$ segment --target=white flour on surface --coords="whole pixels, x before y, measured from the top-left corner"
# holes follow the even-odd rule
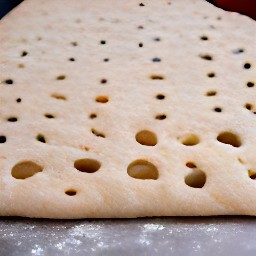
[[[81,225],[77,225],[70,230],[69,233],[72,236],[77,236],[89,238],[94,238],[100,235],[101,233],[101,226],[99,225],[92,224],[86,225],[88,224],[83,224]]]
[[[97,246],[100,248],[108,248],[109,246],[110,245],[103,243],[105,242],[100,241],[102,242],[97,243]]]
[[[44,255],[44,251],[40,246],[36,244],[34,248],[31,250],[31,254],[37,256],[39,256]]]
[[[213,219],[205,220],[201,222],[196,219],[155,219],[120,221],[105,220],[103,221],[58,222],[27,221],[11,222],[0,222],[0,239],[7,241],[16,246],[17,252],[26,250],[26,255],[36,256],[53,255],[59,256],[72,255],[83,253],[88,254],[92,253],[97,255],[102,254],[116,250],[130,251],[129,244],[133,245],[133,248],[142,248],[147,252],[154,254],[161,253],[161,248],[165,248],[170,251],[179,253],[180,248],[188,248],[192,252],[204,255],[205,250],[209,247],[221,250],[222,246],[232,239],[237,239],[241,236],[244,236],[244,225],[250,226],[242,223],[228,221],[228,219]],[[256,246],[244,244],[244,248],[248,250],[256,247]],[[253,241],[253,237],[248,237],[249,241]]]
[[[147,246],[151,244],[151,239],[149,239],[148,235],[146,234],[155,232],[163,230],[166,228],[162,225],[158,224],[148,223],[149,224],[144,224],[141,231],[142,231],[142,232],[139,237],[139,241],[138,239],[139,244]]]
[[[146,224],[142,227],[145,228],[141,231],[146,232],[154,232],[156,231],[165,229],[166,228],[162,225],[156,224]]]

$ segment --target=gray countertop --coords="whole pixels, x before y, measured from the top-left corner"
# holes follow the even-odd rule
[[[0,256],[11,255],[19,256],[36,255],[149,255],[241,255],[256,255],[256,219],[251,217],[197,217],[193,218],[187,217],[172,217],[168,218],[153,218],[105,220],[72,220],[68,221],[52,220],[39,220],[16,218],[0,218]]]

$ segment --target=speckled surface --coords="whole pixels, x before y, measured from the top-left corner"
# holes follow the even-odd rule
[[[133,220],[83,220],[67,221],[45,220],[34,220],[17,218],[0,218],[0,256],[51,255],[125,255],[200,255],[244,255],[256,255],[256,219],[247,217],[229,217],[207,218],[149,218]],[[3,5],[12,2],[9,0],[0,0],[2,15],[4,9]]]
[[[256,222],[255,218],[243,217],[208,217],[199,218],[148,218],[133,220],[80,220],[72,221],[38,220],[7,218],[0,218],[0,255],[16,256],[35,255],[127,255],[233,255],[256,255]]]

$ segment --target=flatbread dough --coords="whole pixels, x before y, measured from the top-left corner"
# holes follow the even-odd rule
[[[131,1],[47,0],[43,1],[27,0],[0,21],[0,167],[0,215],[51,218],[124,218],[150,216],[215,215],[256,215],[256,114],[256,22],[239,14],[225,12],[202,0]]]

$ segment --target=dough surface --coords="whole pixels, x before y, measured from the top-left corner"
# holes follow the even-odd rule
[[[151,216],[246,215],[256,215],[256,108],[256,22],[247,17],[223,11],[202,0],[143,1],[59,0],[26,0],[0,22],[0,212],[0,216],[20,216],[42,218],[125,218]]]

